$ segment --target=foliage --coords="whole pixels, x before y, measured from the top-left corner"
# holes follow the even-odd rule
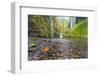
[[[71,37],[78,38],[87,38],[88,34],[88,21],[89,20],[85,19],[81,21],[72,28],[67,32],[65,34],[65,38]]]
[[[51,16],[47,16],[37,15],[29,15],[29,20],[28,18],[30,24],[31,21],[31,24],[28,25],[31,26],[32,29],[30,30],[34,30],[30,32],[33,34],[35,34],[39,33],[39,36],[44,38],[59,37],[60,37],[61,32],[62,33],[64,38],[71,38],[69,37],[78,38],[87,38],[87,34],[88,30],[87,27],[88,29],[88,20],[86,18],[82,20],[81,21],[82,16],[81,18],[77,18],[78,20],[78,23],[76,24],[71,28],[69,28],[70,24],[70,21],[71,17],[68,18],[70,19],[65,20],[67,19],[61,19],[61,17],[56,16],[52,16],[52,19]],[[36,40],[36,38],[33,38],[33,40]],[[80,19],[80,22],[79,20]]]
[[[44,37],[49,38],[51,35],[50,25],[50,21],[49,16],[42,16],[36,15],[38,16],[31,16],[31,20],[33,24],[33,27],[38,30],[40,35],[42,36],[40,37]],[[34,30],[34,29],[33,28],[33,30]],[[34,32],[33,31],[33,33],[34,33]]]
[[[55,17],[54,26],[54,34],[59,36],[61,33],[65,33],[67,31],[69,20],[63,19],[60,18],[62,17]]]

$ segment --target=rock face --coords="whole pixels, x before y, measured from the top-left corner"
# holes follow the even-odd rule
[[[53,60],[57,59],[55,60],[62,59],[75,59],[86,58],[88,57],[87,52],[87,41],[85,40],[77,40],[77,39],[75,40],[71,39],[73,40],[67,39],[51,39],[37,38],[37,40],[32,40],[32,38],[29,38],[28,49],[28,59],[29,61],[36,60]],[[38,46],[33,47],[30,45],[33,43],[37,45]]]

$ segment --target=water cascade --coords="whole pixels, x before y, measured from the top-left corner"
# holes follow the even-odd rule
[[[75,25],[76,21],[76,17],[71,17],[70,22],[70,28],[71,28]]]

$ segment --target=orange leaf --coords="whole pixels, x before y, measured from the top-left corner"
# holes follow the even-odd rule
[[[44,47],[42,51],[44,52],[48,52],[49,48],[47,47],[45,47],[45,49]]]

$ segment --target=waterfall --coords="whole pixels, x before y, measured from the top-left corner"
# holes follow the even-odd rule
[[[70,24],[70,28],[71,28],[75,25],[76,21],[76,17],[71,17]]]
[[[63,37],[61,32],[60,35],[60,39],[64,38]]]

